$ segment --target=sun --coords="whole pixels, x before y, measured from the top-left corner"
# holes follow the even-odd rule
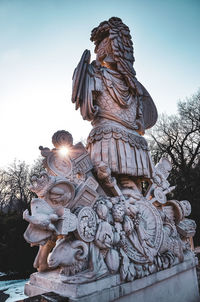
[[[69,149],[65,146],[61,146],[63,147],[59,148],[59,151],[60,155],[64,156],[68,155],[69,151]]]

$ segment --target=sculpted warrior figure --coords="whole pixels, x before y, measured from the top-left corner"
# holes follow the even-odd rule
[[[152,177],[153,167],[148,149],[147,143],[143,136],[146,129],[150,128],[156,123],[157,117],[157,111],[154,103],[148,92],[136,78],[136,74],[133,65],[134,61],[133,46],[129,29],[120,18],[113,17],[106,21],[102,22],[99,26],[93,29],[91,35],[91,39],[95,44],[96,60],[90,64],[90,52],[85,50],[79,63],[74,72],[73,81],[73,85],[72,102],[76,103],[76,109],[80,108],[82,118],[92,122],[93,128],[89,135],[87,148],[98,176],[98,171],[102,165],[107,168],[106,173],[117,179],[117,184],[121,191],[126,187],[134,189],[136,194],[137,190],[135,183],[136,177],[142,179],[148,179]]]
[[[116,290],[125,284],[119,283],[118,274],[122,283],[129,282],[171,267],[191,257],[196,264],[195,259],[188,243],[194,235],[196,226],[195,222],[184,218],[190,215],[191,209],[189,201],[168,200],[166,195],[174,189],[167,180],[172,166],[168,159],[162,157],[155,167],[152,163],[146,140],[143,137],[145,130],[153,126],[157,118],[157,110],[148,92],[136,78],[133,66],[134,60],[132,42],[128,27],[118,18],[113,17],[103,22],[92,31],[91,39],[95,44],[96,60],[90,63],[90,52],[85,50],[73,76],[73,89],[72,100],[80,110],[83,118],[92,122],[93,128],[88,138],[87,150],[80,142],[74,145],[72,135],[64,130],[57,131],[52,137],[53,149],[40,147],[45,171],[41,172],[40,177],[32,176],[30,189],[39,196],[31,201],[31,214],[27,209],[22,217],[30,223],[23,237],[32,245],[39,245],[39,250],[33,265],[40,273],[34,273],[25,287],[25,294],[32,296],[37,293],[53,291],[63,296],[75,298],[82,301],[82,294],[98,298],[97,285],[87,286],[87,283],[106,277],[100,286],[102,290],[109,288],[111,283],[117,287],[114,295],[106,295],[107,302],[113,296],[118,300],[124,292]],[[150,183],[144,195],[141,185],[144,180]],[[69,149],[68,155],[61,153],[63,146]],[[115,278],[110,279],[112,274],[117,274]],[[77,284],[83,284],[80,288]],[[84,296],[84,302],[88,298]]]

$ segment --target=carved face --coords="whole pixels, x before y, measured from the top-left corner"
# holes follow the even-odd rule
[[[97,59],[100,63],[101,65],[111,69],[116,69],[116,63],[114,59],[111,43],[109,37],[107,37],[103,39],[98,46],[97,50],[96,51],[97,55]]]

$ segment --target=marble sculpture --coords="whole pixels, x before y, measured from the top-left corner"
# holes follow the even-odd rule
[[[56,132],[52,138],[54,149],[40,147],[41,153],[44,158],[44,170],[39,177],[33,175],[30,189],[39,196],[31,201],[31,214],[27,209],[22,216],[29,224],[24,236],[28,243],[39,246],[39,250],[33,266],[40,272],[55,270],[59,268],[59,277],[62,283],[87,283],[114,274],[120,274],[121,281],[131,281],[171,267],[183,261],[187,254],[193,256],[191,249],[191,239],[194,235],[196,226],[193,220],[186,218],[191,212],[191,207],[189,201],[169,200],[168,195],[175,187],[170,185],[167,179],[172,168],[171,164],[167,158],[162,158],[155,166],[152,161],[147,142],[143,136],[146,130],[152,127],[156,123],[157,117],[156,107],[150,95],[144,87],[137,79],[133,65],[134,61],[133,46],[129,29],[119,18],[113,17],[92,30],[91,39],[95,45],[96,60],[90,63],[90,51],[85,50],[77,67],[74,72],[73,79],[72,101],[80,111],[83,119],[91,121],[93,128],[88,137],[86,148],[82,143],[73,144],[73,139],[70,133],[64,130]],[[68,153],[63,155],[59,152],[62,147],[68,148]]]

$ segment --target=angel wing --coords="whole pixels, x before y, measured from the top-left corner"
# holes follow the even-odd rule
[[[138,83],[140,86],[143,93],[143,94],[141,97],[142,105],[143,117],[145,129],[148,129],[154,126],[157,120],[158,116],[157,109],[153,100],[148,92],[142,84],[138,81]]]

